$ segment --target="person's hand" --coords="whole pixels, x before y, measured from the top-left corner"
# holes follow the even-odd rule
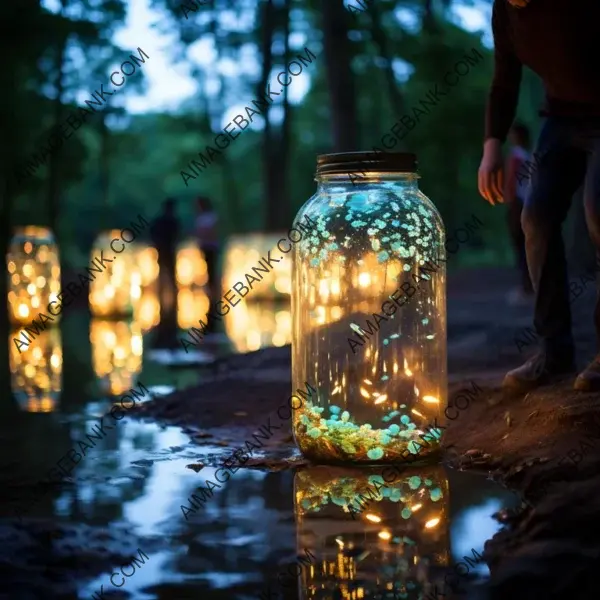
[[[504,178],[503,167],[503,162],[500,139],[490,138],[484,144],[484,151],[478,173],[478,188],[480,193],[491,205],[504,202],[503,195]]]

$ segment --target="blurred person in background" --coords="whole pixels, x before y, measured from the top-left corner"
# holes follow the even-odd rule
[[[163,203],[161,213],[152,221],[150,232],[153,244],[158,253],[159,275],[159,295],[162,314],[174,311],[177,286],[176,285],[176,259],[177,243],[179,236],[179,224],[175,212],[175,202],[173,198],[167,198]]]
[[[510,147],[505,166],[506,178],[504,193],[504,202],[508,204],[507,209],[508,225],[513,244],[519,277],[520,285],[509,293],[508,298],[509,304],[516,305],[526,303],[533,297],[533,288],[528,270],[525,247],[525,238],[521,224],[521,216],[523,207],[528,190],[529,176],[528,170],[531,156],[529,151],[530,145],[530,131],[523,123],[515,122],[510,129],[509,138]]]
[[[218,227],[218,216],[209,198],[203,196],[197,197],[197,209],[198,213],[195,223],[195,230],[200,249],[203,253],[207,265],[210,306],[209,313],[215,304],[219,300],[220,292],[220,279],[217,271],[219,252]],[[215,332],[215,326],[214,319],[209,319],[207,323],[207,329],[211,332]]]
[[[527,261],[535,294],[534,328],[542,343],[538,352],[521,366],[507,373],[502,386],[521,393],[575,372],[575,348],[571,328],[571,317],[566,259],[562,234],[562,224],[567,216],[573,194],[583,183],[585,212],[588,229],[600,263],[600,67],[600,0],[494,0],[492,19],[494,42],[494,73],[486,111],[483,155],[478,174],[478,185],[481,195],[492,205],[503,202],[503,172],[502,145],[515,116],[523,65],[527,66],[541,78],[546,92],[545,106],[541,113],[545,118],[534,153],[536,159],[522,215]],[[600,346],[595,359],[575,378],[574,389],[586,391],[600,389]],[[599,292],[594,315],[597,339],[600,343],[600,296]]]

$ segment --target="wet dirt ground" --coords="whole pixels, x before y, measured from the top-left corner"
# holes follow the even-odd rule
[[[195,376],[183,373],[171,395],[169,387],[128,413],[121,429],[98,444],[97,453],[86,456],[67,482],[54,488],[20,524],[14,517],[14,507],[51,464],[112,405],[109,400],[73,387],[67,408],[50,415],[23,414],[4,406],[1,432],[5,460],[0,471],[3,489],[1,527],[3,546],[0,556],[1,598],[90,598],[101,590],[105,598],[259,598],[279,569],[293,561],[303,525],[298,523],[293,489],[299,473],[312,471],[295,449],[289,428],[282,427],[224,488],[217,490],[209,506],[185,519],[181,509],[199,481],[213,477],[219,462],[252,435],[290,393],[290,350],[285,346],[242,355],[224,356],[211,367],[194,367]],[[600,548],[593,525],[600,508],[598,493],[600,463],[594,423],[600,423],[598,394],[573,392],[571,379],[532,392],[524,397],[506,397],[499,388],[504,371],[522,362],[532,346],[520,353],[514,340],[530,322],[531,307],[508,307],[503,297],[513,276],[510,272],[466,272],[450,278],[448,300],[448,355],[451,397],[475,381],[481,391],[457,420],[448,423],[445,440],[451,500],[448,522],[452,534],[449,555],[456,561],[474,548],[482,553],[487,565],[462,598],[592,598],[594,567],[600,565]],[[574,303],[574,328],[582,363],[593,356],[591,313],[594,293],[591,288]],[[110,583],[111,572],[131,563],[141,550],[151,558],[118,588]],[[485,479],[493,476],[528,499],[530,505],[507,511],[501,507],[516,506],[516,495]],[[155,385],[167,383],[152,364],[145,366],[140,378]],[[308,589],[295,586],[270,597],[309,598]],[[492,515],[497,514],[508,527],[501,529]]]

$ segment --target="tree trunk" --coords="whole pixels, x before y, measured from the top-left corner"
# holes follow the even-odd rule
[[[288,161],[291,139],[292,115],[288,91],[290,86],[286,86],[283,93],[283,117],[276,156],[278,158],[274,175],[276,193],[279,198],[274,207],[273,228],[277,230],[287,229],[293,218],[290,210],[291,204],[288,192]],[[284,0],[284,5],[281,12],[283,23],[284,49],[283,56],[283,61],[285,65],[289,64],[291,57],[289,41],[290,33],[290,6],[291,0]]]
[[[348,25],[349,13],[345,8],[342,0],[322,0],[322,8],[325,63],[330,89],[330,99],[333,145],[333,152],[358,151],[357,120],[355,84],[351,64],[353,53],[350,41],[348,37]]]
[[[375,3],[370,6],[370,13],[372,17],[372,33],[373,39],[378,49],[379,54],[385,61],[384,76],[393,115],[400,115],[404,114],[404,110],[405,102],[401,91],[397,83],[392,64],[392,55],[386,35],[382,25],[380,7]],[[396,151],[401,151],[406,148],[406,143],[402,139]]]
[[[267,106],[264,115],[265,122],[262,146],[264,195],[266,203],[265,227],[267,231],[275,230],[279,199],[276,188],[277,150],[274,146],[275,137],[270,119],[270,106]],[[262,42],[262,72],[257,91],[257,98],[263,98],[265,93],[273,65],[272,46],[275,27],[275,12],[272,0],[266,0],[263,11],[261,38]]]
[[[57,243],[59,243],[61,238],[58,228],[58,222],[60,207],[60,193],[61,181],[60,172],[61,164],[62,146],[59,145],[50,155],[48,181],[48,218],[49,226],[55,236]],[[54,101],[54,127],[58,129],[63,120],[65,112],[63,104],[64,88],[63,74],[66,55],[67,39],[66,36],[56,45],[56,77],[54,86],[56,91],[56,97]],[[62,0],[61,5],[61,11],[64,16],[66,0]]]

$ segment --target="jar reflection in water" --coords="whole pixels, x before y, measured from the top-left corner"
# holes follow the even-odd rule
[[[297,531],[297,555],[313,557],[310,566],[304,566],[301,573],[300,598],[304,600],[339,598],[344,600],[398,598],[417,600],[444,588],[444,576],[450,563],[449,503],[448,479],[442,466],[433,466],[406,470],[391,483],[385,483],[381,468],[350,469],[337,467],[318,466],[299,471],[295,477],[295,511]]]
[[[313,462],[372,463],[397,461],[409,457],[417,462],[430,460],[438,454],[441,429],[435,426],[445,407],[447,391],[446,352],[446,308],[445,229],[436,207],[418,188],[415,155],[398,153],[374,154],[351,153],[319,156],[317,172],[318,192],[298,211],[296,227],[312,228],[292,250],[292,304],[293,326],[292,349],[292,382],[294,389],[309,381],[318,388],[317,400],[307,400],[293,415],[294,437],[302,453]],[[361,172],[358,180],[350,181],[349,173]]]

